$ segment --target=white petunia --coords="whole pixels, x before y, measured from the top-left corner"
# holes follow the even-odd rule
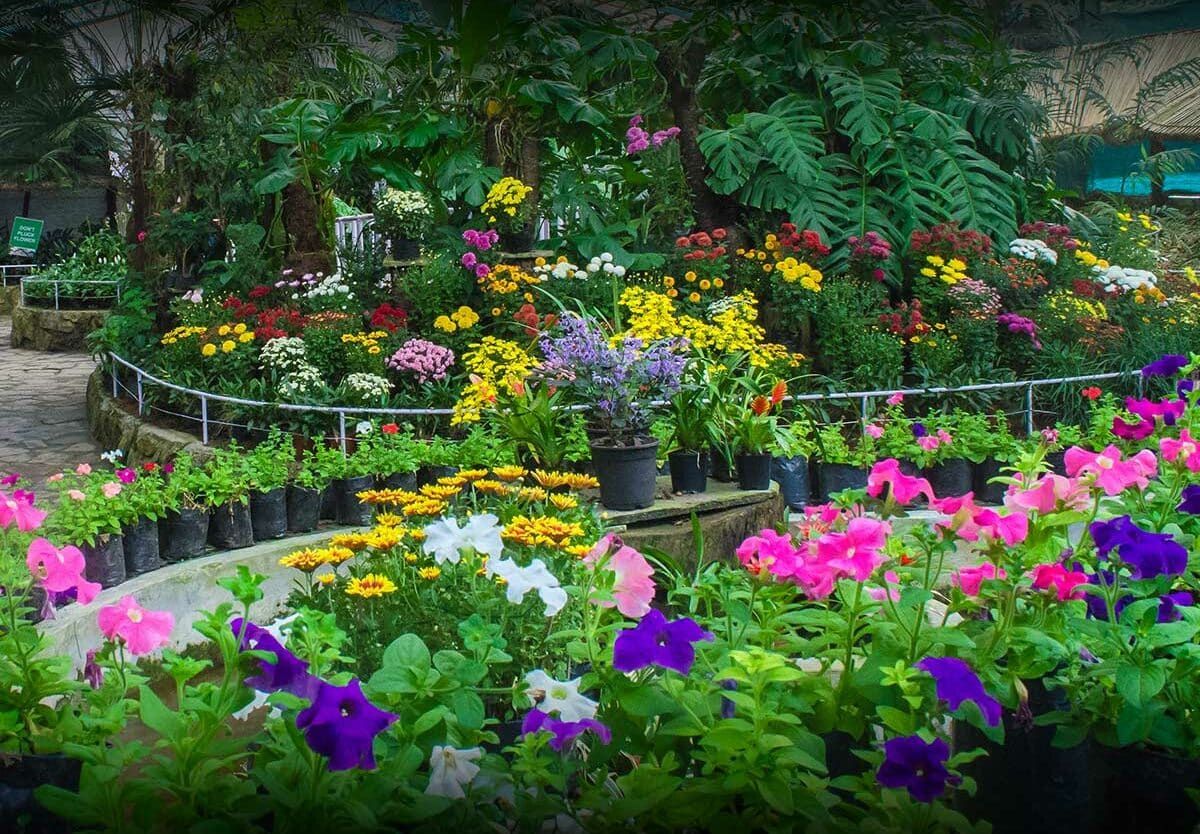
[[[461,552],[468,549],[493,557],[499,557],[503,550],[502,529],[498,523],[498,517],[489,512],[471,517],[465,526],[460,527],[457,519],[450,517],[440,519],[424,527],[425,537],[423,549],[426,554],[432,555],[439,565],[448,562],[456,565],[461,557]]]
[[[463,533],[468,545],[476,552],[492,557],[498,557],[503,553],[502,529],[497,516],[491,513],[483,513],[471,516],[463,529]]]
[[[565,590],[561,588],[556,577],[551,573],[541,559],[536,559],[527,567],[522,567],[510,559],[498,559],[487,563],[488,572],[499,576],[506,581],[506,598],[513,604],[520,604],[530,590],[536,591],[545,605],[545,616],[554,616],[564,608],[568,598]]]
[[[364,420],[357,423],[355,427],[355,431],[357,435],[362,436],[370,434],[373,428],[372,423],[368,420]]]
[[[544,670],[537,669],[528,673],[525,677],[527,695],[536,702],[539,709],[548,714],[558,713],[559,720],[571,722],[594,718],[598,708],[597,702],[579,693],[580,677],[564,682],[550,677]]]
[[[108,450],[100,455],[100,458],[110,464],[115,466],[123,457],[123,451],[118,448],[116,449]]]
[[[457,749],[447,746],[433,746],[430,762],[430,780],[425,792],[428,795],[440,796],[453,799],[461,799],[465,797],[463,786],[470,784],[480,771],[480,767],[475,763],[482,755],[481,748]]]

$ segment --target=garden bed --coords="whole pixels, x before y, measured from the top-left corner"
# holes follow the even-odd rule
[[[17,305],[12,311],[11,347],[15,348],[51,352],[86,352],[86,337],[92,332],[102,326],[108,314],[108,310],[61,310],[38,308]]]

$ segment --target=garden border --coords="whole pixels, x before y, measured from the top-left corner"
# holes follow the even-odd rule
[[[54,290],[54,310],[60,310],[60,284],[77,285],[94,285],[111,286],[115,291],[115,295],[97,296],[98,300],[109,300],[119,304],[121,297],[121,280],[81,280],[47,279],[35,274],[20,276],[19,293],[19,306],[29,307],[26,301],[26,283],[52,283]],[[110,304],[108,309],[116,305]]]

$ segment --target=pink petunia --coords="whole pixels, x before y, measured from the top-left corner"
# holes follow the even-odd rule
[[[998,578],[1002,579],[1006,578],[1006,571],[989,562],[974,566],[968,566],[960,568],[951,574],[951,584],[959,588],[968,596],[974,597],[979,594],[983,581]]]
[[[34,506],[35,497],[33,493],[17,490],[10,495],[0,492],[0,528],[7,528],[14,523],[20,532],[29,532],[38,528],[48,514]]]
[[[102,588],[98,583],[89,582],[84,578],[85,560],[80,550],[73,546],[66,546],[60,549],[44,538],[39,537],[33,540],[28,547],[26,563],[30,573],[46,591],[62,593],[75,589],[77,593],[77,601],[84,605],[91,602]]]
[[[585,564],[593,565],[600,564],[614,573],[613,601],[595,600],[603,607],[615,607],[624,616],[636,619],[640,618],[648,612],[656,590],[652,577],[655,570],[640,552],[625,544],[617,537],[610,534],[601,539],[584,559]],[[617,550],[608,555],[614,545]]]
[[[87,463],[80,463],[75,470],[76,474],[81,476],[85,476],[89,475],[92,471],[92,467]]]
[[[972,519],[973,523],[990,538],[1003,541],[1006,545],[1011,546],[1024,541],[1028,534],[1029,523],[1026,514],[1019,512],[1013,512],[1005,515],[1001,515],[991,508],[981,510],[974,515]]]
[[[1040,564],[1034,567],[1030,573],[1032,580],[1033,588],[1040,590],[1055,590],[1060,601],[1083,598],[1085,593],[1081,590],[1076,590],[1077,586],[1083,585],[1089,582],[1087,575],[1079,571],[1070,571],[1060,564],[1051,564]]]
[[[878,439],[882,436],[884,431],[882,427],[872,423],[867,425],[864,430],[867,435],[873,439]]]
[[[103,495],[107,498],[113,498],[120,494],[122,490],[122,484],[115,482],[106,482],[101,488]]]
[[[1181,431],[1179,439],[1165,437],[1160,440],[1160,448],[1163,458],[1173,463],[1177,462],[1181,463],[1192,472],[1200,472],[1200,443],[1190,435],[1186,428]]]
[[[896,392],[887,398],[886,403],[890,406],[895,406],[901,404],[905,398],[902,392]]]
[[[131,468],[126,467],[116,471],[116,475],[119,481],[123,484],[128,484],[133,483],[137,477],[136,471]]]
[[[1087,505],[1089,501],[1087,489],[1075,480],[1055,474],[1048,474],[1043,476],[1028,489],[1010,488],[1004,499],[1006,506],[1045,514],[1053,511],[1060,505],[1069,508],[1079,509]]]
[[[1116,496],[1132,485],[1144,490],[1149,483],[1149,478],[1157,473],[1157,461],[1152,451],[1144,450],[1124,460],[1119,449],[1111,445],[1097,454],[1074,445],[1064,453],[1064,462],[1068,476],[1074,477],[1092,475],[1097,486],[1110,496]]]
[[[65,494],[71,499],[77,501],[83,501],[86,499],[86,495],[81,491],[77,489],[71,489]]]
[[[937,449],[943,442],[935,435],[927,435],[917,439],[918,444],[925,452],[931,452]]]
[[[895,458],[888,458],[875,464],[868,475],[867,490],[868,495],[878,498],[882,495],[885,487],[890,487],[890,498],[899,505],[907,505],[920,494],[931,500],[935,497],[927,479],[907,475],[901,471],[899,463]]]
[[[750,536],[741,543],[735,552],[741,564],[754,574],[761,574],[764,570],[783,578],[790,578],[800,557],[792,538],[788,535],[779,533],[772,529],[763,529],[758,536]]]
[[[867,586],[865,589],[868,595],[875,601],[880,602],[889,599],[894,602],[899,601],[900,595],[899,588],[893,587],[899,583],[899,576],[893,571],[886,571],[884,575],[884,586]]]
[[[817,542],[817,555],[820,560],[860,582],[864,582],[885,559],[879,551],[884,545],[891,528],[889,524],[875,519],[862,517],[851,519],[845,532],[825,534]]]
[[[98,625],[104,636],[110,640],[121,639],[130,653],[134,655],[143,655],[165,646],[175,623],[172,613],[150,611],[140,606],[132,596],[126,595],[115,605],[102,607],[98,614]]]

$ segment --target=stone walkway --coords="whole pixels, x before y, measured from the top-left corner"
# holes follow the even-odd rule
[[[90,436],[86,419],[85,398],[87,379],[96,366],[89,355],[77,353],[48,353],[26,350],[15,350],[10,347],[11,319],[0,317],[0,473],[19,472],[39,486],[47,476],[85,460],[95,463],[101,450]]]

